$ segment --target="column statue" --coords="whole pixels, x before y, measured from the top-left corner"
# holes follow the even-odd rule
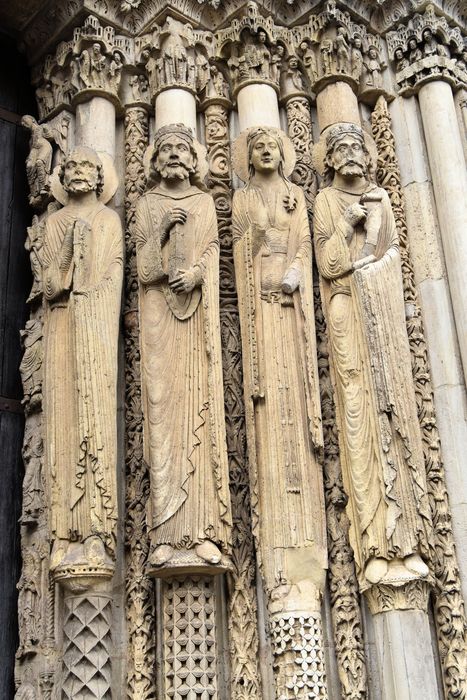
[[[277,128],[251,128],[238,138],[234,168],[247,185],[234,193],[233,204],[233,238],[235,269],[241,324],[250,468],[262,572],[270,598],[270,611],[288,607],[287,598],[294,610],[319,610],[319,598],[327,563],[323,492],[320,460],[322,439],[313,308],[311,241],[305,200],[302,191],[285,177],[293,170],[294,156],[292,143]]]
[[[213,572],[225,569],[230,545],[231,522],[225,430],[219,316],[219,247],[214,201],[199,186],[198,158],[191,130],[180,123],[160,128],[156,135],[150,165],[150,176],[156,184],[138,201],[135,228],[140,296],[141,353],[144,424],[144,457],[149,467],[151,490],[148,516],[151,542],[150,563],[154,575],[167,575],[181,570]]]
[[[60,179],[69,202],[46,220],[43,251],[43,286],[45,302],[44,349],[44,411],[46,427],[46,480],[49,487],[50,521],[54,542],[51,568],[60,570],[83,564],[111,566],[114,551],[117,514],[116,473],[116,397],[119,318],[123,265],[123,238],[119,216],[99,200],[104,186],[102,162],[90,148],[80,147],[68,155],[61,168]]]
[[[370,152],[361,128],[353,124],[341,123],[329,128],[322,139],[324,160],[324,187],[315,200],[314,235],[318,268],[321,276],[322,294],[330,345],[330,355],[340,442],[340,454],[345,488],[349,498],[348,509],[351,522],[351,540],[362,590],[376,583],[398,583],[427,576],[428,539],[431,525],[421,438],[411,371],[411,360],[406,330],[398,238],[393,214],[387,192],[372,181]]]

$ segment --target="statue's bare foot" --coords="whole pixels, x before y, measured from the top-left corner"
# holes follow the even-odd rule
[[[220,551],[216,545],[212,541],[206,540],[199,544],[195,548],[196,554],[210,564],[218,564],[221,560],[222,556]]]
[[[405,557],[403,561],[404,565],[409,571],[422,577],[426,577],[429,573],[429,569],[425,562],[422,559],[419,554],[413,554]]]
[[[158,546],[152,554],[150,558],[151,564],[155,566],[161,566],[169,561],[173,557],[174,553],[174,549],[170,545],[164,544]]]
[[[388,563],[386,559],[378,557],[375,557],[370,560],[365,569],[365,577],[370,583],[375,584],[379,583],[384,577],[387,573],[388,569]]]

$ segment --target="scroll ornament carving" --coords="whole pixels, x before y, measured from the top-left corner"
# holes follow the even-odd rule
[[[330,355],[340,439],[340,453],[345,489],[349,498],[348,511],[351,524],[351,541],[355,556],[361,591],[377,584],[401,585],[407,581],[426,578],[429,574],[431,519],[427,492],[424,458],[410,370],[411,362],[406,331],[396,227],[389,199],[385,191],[375,186],[369,173],[370,154],[361,129],[355,125],[339,124],[330,128],[322,138],[324,177],[327,184],[315,201],[315,245],[330,346]]]
[[[286,179],[293,167],[293,145],[276,129],[252,128],[239,137],[234,158],[237,172],[247,184],[244,189],[235,192],[233,202],[233,234],[235,269],[240,312],[251,485],[258,553],[272,619],[278,616],[319,614],[321,593],[327,564],[325,539],[323,491],[319,464],[322,442],[315,346],[311,268],[311,244],[305,200],[302,191]],[[275,677],[278,697],[287,691],[282,682],[290,673],[285,669],[301,652],[289,646],[288,653],[275,660],[280,668]],[[277,494],[282,494],[281,503],[277,502]],[[306,697],[303,687],[299,697]],[[282,342],[287,337],[287,348]]]
[[[432,546],[433,571],[435,576],[434,601],[436,624],[440,657],[443,669],[443,678],[447,699],[467,697],[467,623],[455,547],[438,431],[436,422],[427,351],[420,308],[418,302],[407,239],[407,229],[402,188],[389,112],[386,101],[380,98],[371,117],[372,129],[378,148],[378,163],[377,174],[378,180],[388,192],[394,212],[399,235],[403,277],[405,306],[413,311],[407,318],[407,330],[413,360],[412,368],[419,421],[421,427],[429,496],[434,527],[434,542]]]
[[[388,52],[395,65],[396,81],[400,94],[408,96],[417,91],[420,86],[432,80],[445,80],[455,88],[467,85],[467,44],[458,27],[450,27],[445,17],[436,15],[434,7],[430,3],[423,14],[414,14],[406,25],[399,25],[396,30],[387,33]]]
[[[126,592],[126,606],[128,637],[128,664],[127,681],[129,698],[147,700],[154,698],[153,671],[155,664],[155,600],[154,581],[147,575],[146,566],[149,549],[146,515],[146,507],[149,494],[149,473],[143,460],[141,386],[138,311],[138,283],[134,231],[136,202],[143,192],[146,181],[144,173],[143,157],[148,145],[149,135],[148,114],[144,108],[129,108],[125,117],[125,153],[126,169],[125,188],[126,226],[125,239],[126,255],[125,259],[124,330],[125,365],[126,483],[125,500]]]
[[[89,148],[82,147],[69,154],[61,169],[60,179],[69,203],[46,219],[43,248],[44,332],[44,397],[46,482],[49,492],[49,525],[54,540],[51,567],[57,577],[65,577],[89,570],[100,570],[108,576],[112,574],[117,510],[115,474],[117,349],[123,260],[121,223],[118,216],[98,199],[104,186],[103,166],[97,154]]]
[[[255,576],[256,567],[251,522],[249,480],[246,448],[245,423],[245,410],[242,393],[242,360],[237,296],[235,286],[232,246],[231,178],[228,112],[223,103],[210,103],[205,109],[205,132],[209,166],[208,185],[213,196],[218,220],[220,251],[220,313],[225,401],[226,434],[232,510],[232,568],[228,575],[228,615],[231,673],[231,692],[233,700],[261,700],[261,686],[258,665],[258,627]]]
[[[149,466],[151,491],[149,509],[151,547],[149,565],[153,575],[172,575],[178,570],[216,572],[228,569],[231,538],[231,518],[225,433],[219,318],[218,275],[219,244],[213,199],[194,184],[203,165],[196,151],[191,130],[180,124],[171,124],[158,130],[151,156],[150,177],[155,184],[137,203],[135,228],[138,272],[141,287],[140,305],[144,429],[144,459]]]
[[[36,95],[40,118],[43,119],[80,101],[87,100],[92,94],[105,96],[119,106],[119,92],[123,68],[130,59],[132,43],[128,37],[115,35],[115,29],[110,26],[102,26],[95,17],[89,16],[82,27],[75,28],[72,40],[62,42],[58,45],[55,55],[47,56],[40,72],[35,78],[37,84]]]

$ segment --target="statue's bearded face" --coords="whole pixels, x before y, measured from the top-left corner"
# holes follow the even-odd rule
[[[338,140],[333,149],[329,163],[334,171],[345,177],[363,177],[367,172],[368,167],[367,156],[361,140],[349,134]]]
[[[183,180],[188,179],[195,168],[195,159],[188,143],[175,134],[165,137],[159,148],[155,160],[155,169],[163,179],[174,180],[178,179]]]
[[[72,193],[84,193],[97,190],[99,173],[98,168],[98,163],[94,160],[86,153],[82,153],[76,151],[70,155],[65,164],[63,172],[63,186],[66,191]]]
[[[256,172],[269,172],[278,170],[282,157],[278,143],[276,139],[266,134],[262,134],[256,138],[251,147],[250,162]]]

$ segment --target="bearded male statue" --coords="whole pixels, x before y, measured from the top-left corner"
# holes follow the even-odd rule
[[[104,185],[103,165],[96,152],[86,147],[77,147],[67,158],[61,169],[60,179],[68,198],[66,206],[49,216],[46,222],[43,252],[43,282],[45,305],[44,336],[44,396],[46,479],[49,491],[50,523],[54,542],[51,568],[59,573],[81,566],[106,567],[111,569],[115,548],[117,513],[116,474],[116,398],[119,319],[123,270],[123,236],[119,216],[100,201]]]
[[[386,190],[376,186],[371,177],[371,159],[363,131],[354,124],[340,123],[328,128],[325,137],[324,187],[315,200],[314,232],[317,264],[321,277],[322,295],[329,337],[331,370],[335,393],[341,461],[351,527],[350,533],[362,591],[376,583],[398,584],[427,576],[428,542],[431,526],[423,452],[411,371],[411,360],[406,329],[398,239],[394,217]]]
[[[231,521],[224,419],[219,312],[219,248],[214,201],[194,183],[198,180],[198,158],[191,130],[180,123],[160,128],[156,134],[150,168],[150,179],[156,183],[138,202],[135,228],[140,296],[142,383],[144,422],[144,457],[150,472],[150,494],[148,516],[151,545],[149,568],[153,576],[168,576],[184,570],[216,573],[227,568],[230,543]]]

